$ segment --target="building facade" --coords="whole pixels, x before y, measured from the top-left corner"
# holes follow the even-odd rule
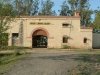
[[[28,17],[24,17],[16,18],[10,25],[11,28],[8,31],[10,35],[9,38],[9,43],[8,41],[9,46],[21,46],[35,48],[42,48],[40,47],[47,48],[61,48],[69,46],[73,48],[92,48],[92,29],[81,28],[80,22],[80,18],[77,13],[76,15],[71,17],[61,16],[40,16]]]

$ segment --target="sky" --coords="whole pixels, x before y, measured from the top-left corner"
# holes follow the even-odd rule
[[[99,6],[100,8],[100,0],[90,0],[91,8],[94,9],[98,9]]]

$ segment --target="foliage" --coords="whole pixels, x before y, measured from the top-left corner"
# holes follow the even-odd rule
[[[70,0],[68,1],[72,1],[72,5],[71,2],[69,2],[72,6],[73,10],[72,8],[73,13],[76,11],[80,11],[81,21],[81,25],[83,25],[87,26],[91,24],[91,16],[92,12],[89,8],[89,0],[83,0],[85,1],[81,0]],[[74,10],[75,9],[77,10]]]
[[[56,14],[55,10],[52,9],[54,5],[54,2],[50,0],[40,0],[42,1],[40,6],[39,0],[14,0],[14,3],[12,3],[13,7],[16,7],[13,9],[16,9],[16,14],[19,15],[23,16],[24,15],[30,15],[28,16],[35,15],[56,15]],[[65,0],[61,6],[61,10],[60,8],[59,13],[60,11],[59,15],[66,16],[73,16],[76,11],[80,12],[81,20],[81,25],[90,26],[91,24],[91,16],[93,13],[91,9],[90,11],[90,7],[89,0]],[[10,0],[9,0],[10,3],[12,1]],[[6,1],[8,2],[7,0]]]
[[[37,15],[39,3],[39,0],[15,0],[14,2],[16,6],[15,5],[16,9],[17,15]]]
[[[11,27],[9,25],[12,20],[13,20],[15,13],[14,9],[13,9],[12,5],[8,4],[0,3],[0,48],[6,46],[8,41],[8,38],[9,34],[7,34],[7,30]]]
[[[63,45],[63,49],[71,49],[71,47],[67,45]]]
[[[89,5],[88,1],[90,0],[83,0],[85,1],[81,0],[68,0],[68,5],[69,3],[72,13],[71,13],[73,16],[75,11],[80,11],[81,13],[83,9],[85,9],[89,8],[88,4]]]
[[[10,69],[16,62],[18,60],[24,57],[24,55],[17,56],[14,54],[0,54],[0,58],[1,56],[0,61],[0,75],[2,75]]]
[[[27,47],[23,47],[11,46],[5,46],[7,47],[4,47],[0,50],[4,51],[2,50],[21,50],[32,49],[32,48]]]
[[[0,37],[1,35],[0,40],[0,48],[5,48],[8,44],[8,34],[0,33]]]
[[[60,15],[67,16],[74,16],[75,11],[76,12],[80,12],[81,20],[81,25],[89,26],[91,23],[91,18],[92,10],[89,9],[89,0],[67,0],[69,1],[65,0],[62,5],[61,7],[60,14]]]
[[[65,16],[70,16],[71,14],[70,15],[71,12],[68,5],[67,1],[65,0],[61,6],[60,15]]]
[[[42,4],[41,8],[39,12],[39,15],[55,15],[55,11],[52,10],[53,6],[54,6],[54,2],[53,2],[50,0],[45,0],[47,1],[43,1]]]
[[[94,29],[100,29],[100,11],[98,11],[97,10],[96,15],[94,22],[94,26],[93,24]]]
[[[93,12],[87,8],[88,9],[83,9],[81,13],[80,12],[81,16],[81,24],[85,26],[91,26],[92,22],[91,21],[91,16]]]

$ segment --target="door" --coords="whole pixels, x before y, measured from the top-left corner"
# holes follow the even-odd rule
[[[32,44],[33,48],[47,48],[47,41],[48,41],[46,36],[40,35],[36,35],[38,36],[33,36],[32,40]]]

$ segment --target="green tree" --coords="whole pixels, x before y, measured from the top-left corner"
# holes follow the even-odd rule
[[[91,14],[93,13],[92,12],[89,8],[91,7],[89,6],[89,0],[66,0],[67,2],[65,2],[62,4],[62,6],[61,6],[61,11],[60,14],[63,14],[63,16],[70,16],[71,15],[71,16],[74,16],[74,13],[77,12],[77,11],[80,12],[80,17],[81,17],[81,25],[84,25],[87,26],[91,24]],[[68,5],[70,6],[68,7]],[[65,14],[65,13],[67,13]],[[67,15],[66,15],[67,14]]]
[[[81,0],[68,0],[68,4],[69,4],[71,9],[71,13],[69,13],[73,16],[75,11],[78,11],[80,2],[79,1]]]
[[[100,11],[97,11],[95,19],[93,23],[94,25],[94,29],[100,29]]]
[[[8,38],[7,30],[11,27],[9,25],[12,20],[13,20],[15,13],[12,6],[13,5],[0,3],[0,48],[5,47],[3,46],[7,46]]]
[[[68,4],[69,4],[72,12],[71,15],[74,15],[75,10],[76,11],[80,11],[81,13],[83,9],[85,9],[89,8],[89,0],[68,0]]]
[[[88,26],[86,27],[91,26],[92,22],[91,21],[91,15],[93,14],[92,10],[87,9],[83,9],[80,14],[81,18],[81,25]]]
[[[38,12],[39,0],[15,0],[15,3],[16,7],[15,5],[17,12],[17,14],[20,15],[30,15],[28,16],[33,15],[37,15]]]
[[[61,6],[60,15],[63,16],[70,16],[70,11],[67,1],[65,0]]]
[[[50,0],[45,0],[47,1],[43,1],[42,4],[41,8],[38,15],[55,15],[56,14],[54,10],[52,10],[53,6],[54,6],[54,2],[53,2]]]

